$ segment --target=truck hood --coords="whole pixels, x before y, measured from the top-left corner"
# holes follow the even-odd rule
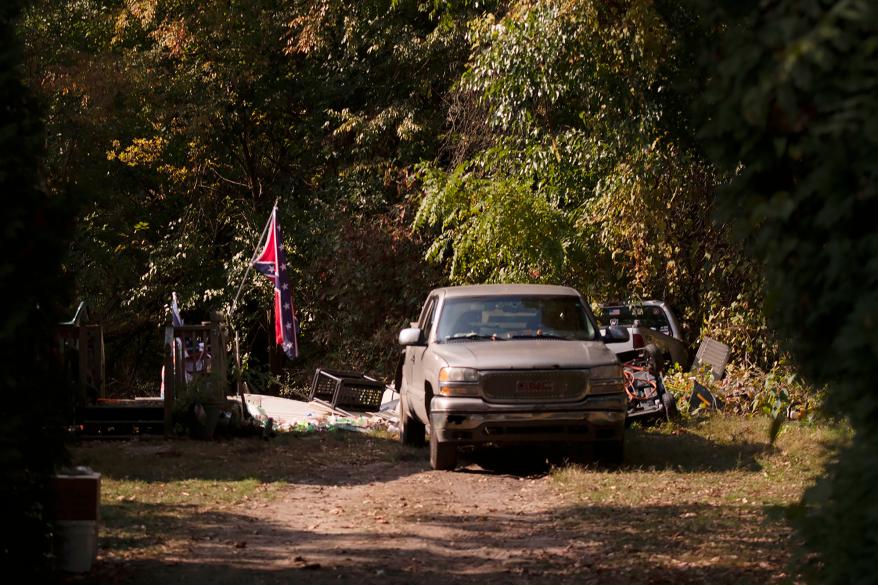
[[[567,369],[586,368],[619,362],[616,357],[602,341],[532,340],[521,340],[460,342],[436,344],[431,347],[431,351],[450,366],[475,368],[482,370],[538,369]]]

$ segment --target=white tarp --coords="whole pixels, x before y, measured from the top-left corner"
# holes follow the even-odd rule
[[[301,431],[338,429],[347,430],[369,430],[388,429],[395,427],[394,420],[385,416],[378,416],[372,413],[348,412],[334,409],[328,404],[315,401],[309,402],[259,394],[243,394],[244,402],[248,412],[253,418],[263,423],[271,418],[273,429],[280,431]],[[392,401],[396,399],[395,393],[389,391],[385,397]]]

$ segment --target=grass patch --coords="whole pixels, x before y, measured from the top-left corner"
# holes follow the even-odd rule
[[[185,439],[162,440],[155,439],[120,442],[92,442],[82,444],[72,449],[74,461],[79,465],[88,465],[103,473],[104,480],[139,481],[150,483],[164,483],[191,480],[213,480],[219,488],[228,487],[226,483],[252,479],[262,484],[295,480],[303,475],[303,469],[325,466],[340,462],[355,465],[394,460],[404,448],[386,437],[356,434],[341,431],[303,434],[283,433],[270,440],[252,438],[217,441],[200,441]],[[223,495],[214,489],[217,496]]]
[[[768,442],[768,419],[716,415],[708,419],[629,432],[625,464],[613,471],[592,466],[570,466],[553,470],[553,480],[570,505],[563,512],[565,526],[588,533],[600,526],[603,533],[598,542],[612,541],[635,560],[672,572],[680,569],[709,571],[711,582],[733,582],[744,572],[753,571],[772,581],[788,579],[786,567],[795,543],[785,512],[796,507],[804,491],[820,473],[835,446],[846,439],[845,432],[825,426],[793,423],[786,425],[773,448]],[[608,569],[632,562],[604,559]]]
[[[251,521],[241,511],[243,506],[264,506],[274,500],[286,483],[307,480],[314,475],[314,470],[341,463],[354,467],[379,462],[395,462],[410,456],[407,449],[387,437],[355,434],[340,431],[306,434],[281,434],[268,441],[256,438],[211,441],[150,439],[120,442],[89,442],[73,447],[72,454],[75,465],[88,465],[102,474],[101,497],[101,546],[110,557],[131,558],[158,554],[181,538],[204,539],[220,538],[223,525],[243,524]]]

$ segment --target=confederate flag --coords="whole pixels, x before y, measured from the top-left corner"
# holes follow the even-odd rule
[[[295,309],[292,298],[289,282],[284,247],[279,224],[277,222],[277,207],[272,212],[267,240],[261,253],[254,262],[254,267],[273,281],[274,285],[275,317],[275,331],[277,344],[281,346],[288,357],[292,359],[296,358],[299,354],[297,341]]]

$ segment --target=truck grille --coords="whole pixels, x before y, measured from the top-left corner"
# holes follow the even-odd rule
[[[583,398],[588,390],[589,374],[587,370],[538,370],[534,371],[482,372],[481,378],[484,398],[489,401],[503,402],[575,401]]]

